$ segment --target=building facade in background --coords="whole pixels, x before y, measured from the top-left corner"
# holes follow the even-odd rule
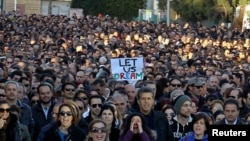
[[[17,14],[22,15],[38,14],[47,15],[49,12],[49,4],[51,1],[51,14],[58,15],[67,15],[67,17],[70,13],[70,6],[71,0],[31,0],[2,0],[3,2],[3,10],[6,11],[6,12],[15,10]]]

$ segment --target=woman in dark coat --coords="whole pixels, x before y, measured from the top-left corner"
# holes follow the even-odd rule
[[[67,103],[63,103],[59,108],[59,114],[58,112],[59,121],[53,126],[48,130],[45,132],[44,141],[84,141],[86,137],[86,135],[83,130],[78,127],[77,127],[79,120],[79,119],[76,108],[75,110],[73,106],[74,105]]]
[[[22,141],[22,131],[20,125],[18,121],[18,117],[14,114],[10,113],[10,105],[6,102],[8,101],[0,101],[0,140],[3,141]]]

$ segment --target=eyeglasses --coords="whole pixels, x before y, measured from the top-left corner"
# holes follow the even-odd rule
[[[91,129],[91,132],[96,133],[106,133],[105,127],[98,128],[94,127]]]
[[[181,87],[181,84],[171,84],[172,87]]]
[[[229,98],[233,98],[236,99],[236,97],[234,96],[229,96]]]
[[[166,116],[170,116],[174,117],[175,115],[175,113],[165,113]]]
[[[88,100],[88,98],[86,97],[77,97],[77,99],[83,101],[84,100]]]
[[[72,116],[73,115],[72,112],[69,111],[67,112],[62,111],[60,112],[59,113],[60,116],[66,116],[64,115],[68,116]]]
[[[10,108],[4,109],[5,108],[0,108],[0,113],[9,112],[10,112]]]
[[[97,105],[100,109],[102,106],[102,104],[92,104],[91,107],[93,108],[97,108]]]
[[[32,87],[32,90],[38,89],[36,87]]]
[[[72,89],[65,88],[66,91],[70,91],[74,92],[76,90]]]
[[[203,87],[204,86],[194,86],[198,89],[199,89]]]
[[[0,97],[7,97],[3,94],[0,94]]]
[[[14,62],[7,62],[7,64],[12,64]]]

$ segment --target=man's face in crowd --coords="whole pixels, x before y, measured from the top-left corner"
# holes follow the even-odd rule
[[[246,106],[250,107],[250,93],[247,93],[247,98],[246,96],[245,102]]]
[[[139,105],[140,109],[141,112],[147,114],[150,112],[154,104],[154,98],[152,93],[149,92],[145,92],[141,94],[137,101]]]
[[[181,116],[186,118],[190,116],[191,114],[192,105],[191,101],[185,101],[181,107],[180,110],[180,114]]]
[[[71,99],[72,100],[74,96],[75,92],[74,94],[75,90],[75,87],[72,85],[66,85],[63,91],[63,97],[67,99]]]
[[[53,94],[49,86],[41,86],[39,89],[39,98],[42,103],[46,104],[50,102],[53,95]]]
[[[237,118],[239,114],[239,110],[238,110],[236,105],[234,104],[227,104],[224,109],[224,113],[225,117],[228,121],[229,122],[234,122],[236,118]]]
[[[8,83],[10,84],[6,85],[5,92],[6,92],[6,96],[7,100],[11,100],[12,101],[17,99],[18,90],[17,85],[16,85],[13,83]]]
[[[98,116],[101,110],[102,102],[100,98],[94,98],[92,100],[91,98],[90,107],[91,114],[92,114],[96,116]]]

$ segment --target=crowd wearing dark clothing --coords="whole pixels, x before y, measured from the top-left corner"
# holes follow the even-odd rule
[[[102,138],[106,141],[142,140],[155,141],[175,141],[184,140],[185,137],[194,140],[197,135],[194,127],[200,119],[210,124],[223,125],[235,125],[250,124],[250,45],[249,30],[245,29],[241,31],[236,28],[229,28],[223,23],[209,27],[204,26],[200,22],[192,23],[172,23],[168,26],[165,21],[154,23],[146,21],[129,21],[121,20],[116,17],[86,15],[82,17],[70,17],[59,15],[16,15],[14,11],[0,15],[0,101],[6,101],[10,105],[16,105],[20,110],[19,118],[12,114],[5,120],[11,122],[0,121],[0,139],[17,141],[21,140],[30,141],[66,141],[95,140],[97,134],[106,134]],[[115,80],[112,74],[110,59],[123,58],[134,58],[143,57],[143,80]],[[18,122],[29,130],[29,138],[19,139],[17,129]],[[227,105],[234,105],[237,112],[232,116],[228,116],[227,110],[233,110]],[[3,110],[0,103],[0,119],[7,110]],[[207,140],[207,133],[199,139]],[[206,115],[206,119],[198,114],[202,112]],[[104,125],[105,129],[94,127]],[[6,127],[12,128],[5,132]],[[2,128],[1,123],[6,124]],[[98,121],[98,118],[105,122]],[[140,124],[145,122],[145,126]]]

